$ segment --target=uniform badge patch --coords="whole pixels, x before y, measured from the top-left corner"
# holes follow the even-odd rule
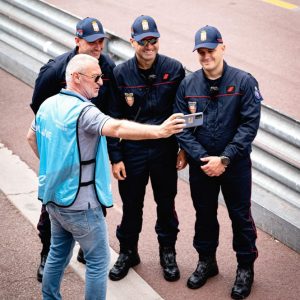
[[[169,74],[167,73],[166,72],[163,76],[163,80],[168,80],[169,78]]]
[[[129,106],[131,107],[134,103],[134,97],[133,93],[124,93],[126,102],[127,102],[128,106]]]
[[[142,23],[142,28],[144,31],[149,30],[149,25],[147,20],[143,20]]]
[[[206,31],[201,31],[200,39],[201,41],[205,41],[207,39],[207,35]]]
[[[227,86],[226,91],[226,92],[230,94],[230,93],[234,93],[235,91],[235,86]]]
[[[97,32],[99,31],[99,27],[96,21],[93,21],[92,24],[93,29],[96,33]]]
[[[196,113],[197,109],[197,102],[191,101],[188,102],[189,111],[192,113]]]

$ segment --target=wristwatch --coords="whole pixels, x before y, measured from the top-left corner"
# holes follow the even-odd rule
[[[230,163],[230,158],[226,156],[220,156],[221,162],[224,166],[228,166]]]

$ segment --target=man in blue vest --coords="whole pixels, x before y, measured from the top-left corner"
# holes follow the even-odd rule
[[[109,250],[106,224],[102,207],[112,207],[112,201],[109,164],[105,136],[136,140],[165,138],[182,131],[184,124],[181,113],[173,115],[160,125],[151,125],[139,124],[125,120],[116,120],[104,114],[93,104],[89,100],[97,95],[103,83],[101,70],[97,59],[89,55],[79,54],[71,59],[66,69],[66,76],[67,88],[60,91],[60,93],[47,99],[40,107],[29,131],[27,137],[29,143],[35,153],[40,158],[38,198],[43,201],[49,214],[51,222],[51,248],[45,266],[42,284],[43,299],[61,299],[60,288],[63,273],[71,258],[75,240],[79,243],[83,251],[86,262],[86,280],[85,299],[105,299],[109,261]]]
[[[30,105],[35,115],[41,104],[48,98],[60,92],[60,90],[66,86],[65,75],[66,66],[73,57],[78,54],[87,54],[96,58],[104,75],[102,88],[96,96],[91,99],[91,102],[95,104],[103,113],[107,113],[107,109],[108,103],[112,101],[115,96],[116,87],[113,74],[113,70],[115,66],[114,62],[106,55],[102,53],[106,36],[103,27],[100,21],[94,18],[87,17],[77,23],[75,41],[76,47],[70,51],[63,54],[51,60],[42,67],[36,80],[31,104]],[[50,243],[50,223],[49,216],[43,204],[42,206],[40,217],[37,227],[39,232],[39,236],[43,246],[41,253],[41,262],[37,271],[37,277],[38,281],[42,281],[44,266],[49,251]],[[77,257],[78,261],[85,263],[82,251],[80,249]]]

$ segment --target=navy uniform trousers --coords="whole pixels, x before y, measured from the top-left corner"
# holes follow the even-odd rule
[[[177,171],[176,167],[177,151],[177,143],[172,140],[142,141],[124,141],[124,160],[127,176],[125,180],[119,182],[119,190],[123,205],[123,216],[120,224],[117,228],[116,235],[120,242],[121,248],[136,248],[142,227],[144,199],[146,186],[150,177],[155,201],[157,205],[157,218],[155,228],[158,237],[158,241],[161,246],[174,246],[177,238],[178,228],[178,220],[175,208],[174,200],[177,193]]]
[[[251,265],[257,257],[257,249],[255,243],[257,237],[256,230],[251,214],[251,161],[249,156],[240,160],[232,162],[221,176],[217,177],[209,177],[197,166],[190,166],[190,186],[193,203],[196,213],[195,234],[193,244],[200,256],[215,255],[219,240],[219,224],[217,219],[218,197],[221,189],[225,201],[232,224],[233,234],[233,248],[236,253],[238,263],[241,265]]]
[[[48,255],[49,249],[50,251],[51,231],[51,225],[48,212],[47,213],[46,206],[44,205],[42,205],[41,210],[39,221],[38,220],[37,228],[39,232],[39,236],[41,240],[43,247],[41,252],[41,256],[46,255]]]

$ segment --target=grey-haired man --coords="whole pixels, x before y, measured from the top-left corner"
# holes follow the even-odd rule
[[[103,73],[103,84],[99,94],[92,98],[91,100],[102,112],[107,113],[108,103],[114,100],[116,87],[113,74],[114,62],[106,55],[102,53],[105,40],[107,36],[100,21],[94,18],[87,17],[77,23],[76,28],[75,41],[76,47],[72,50],[61,55],[51,60],[41,68],[40,72],[36,80],[31,104],[30,105],[35,114],[43,102],[48,98],[60,92],[61,89],[66,87],[65,73],[68,62],[77,54],[87,54],[97,59]],[[37,271],[37,280],[41,282],[42,280],[44,267],[47,257],[49,251],[51,234],[50,229],[50,222],[49,217],[44,205],[42,205],[40,217],[37,227],[39,231],[39,236],[43,246],[41,253],[41,261]],[[81,248],[78,254],[78,261],[85,263]]]

